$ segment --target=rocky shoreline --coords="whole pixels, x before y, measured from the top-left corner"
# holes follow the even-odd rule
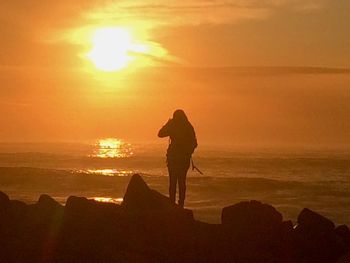
[[[98,202],[81,197],[70,196],[64,207],[47,195],[42,195],[37,203],[29,205],[17,200],[10,200],[6,194],[0,192],[0,262],[182,262],[225,262],[252,263],[256,262],[313,263],[350,262],[350,229],[344,225],[337,226],[330,220],[306,208],[301,211],[297,219],[297,226],[290,221],[283,221],[283,216],[273,207],[255,200],[239,203],[222,209],[222,224],[210,224],[194,220],[192,211],[171,205],[167,197],[149,188],[139,175],[134,175],[131,179],[121,205]]]

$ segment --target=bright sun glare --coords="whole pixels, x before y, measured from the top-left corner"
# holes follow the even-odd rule
[[[125,28],[119,27],[115,27],[111,28],[101,28],[96,30],[93,35],[92,40],[93,47],[87,55],[88,58],[93,62],[97,69],[109,72],[121,70],[127,67],[135,58],[135,54],[140,53],[138,54],[146,53],[149,48],[145,45],[136,43],[131,31]]]

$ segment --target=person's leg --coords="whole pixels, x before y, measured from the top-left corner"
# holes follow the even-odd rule
[[[178,202],[181,207],[185,207],[184,206],[186,191],[186,180],[187,172],[189,168],[189,160],[185,160],[183,164],[182,165],[181,170],[180,170],[178,175],[179,191],[179,202]]]
[[[186,171],[183,171],[182,174],[180,174],[178,179],[179,183],[179,199],[178,204],[182,207],[184,207],[185,196],[186,192]]]
[[[169,197],[171,202],[175,204],[176,197],[176,193],[177,179],[176,174],[173,167],[170,165],[168,165],[169,179]]]

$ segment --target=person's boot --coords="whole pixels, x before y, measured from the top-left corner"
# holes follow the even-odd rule
[[[172,204],[176,204],[175,199],[176,201],[176,193],[175,193],[171,190],[169,190],[169,199]]]
[[[184,200],[179,200],[178,203],[179,206],[183,208],[184,208]]]

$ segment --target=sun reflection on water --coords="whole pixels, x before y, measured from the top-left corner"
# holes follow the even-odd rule
[[[128,170],[124,170],[110,169],[89,169],[87,170],[81,171],[90,174],[94,174],[106,176],[128,176],[132,174],[133,172]]]
[[[123,199],[124,198],[120,198],[104,197],[92,197],[92,199],[98,202],[109,203],[114,203],[118,204],[122,203]]]
[[[132,147],[130,143],[127,143],[119,139],[111,138],[107,138],[105,139],[100,139],[96,144],[97,149],[94,152],[93,157],[106,158],[122,158],[129,157],[133,155]]]

